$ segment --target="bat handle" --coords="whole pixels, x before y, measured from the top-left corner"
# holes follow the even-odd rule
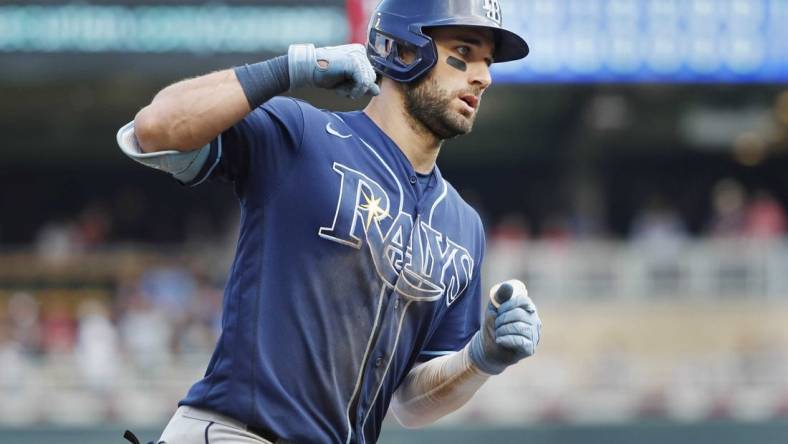
[[[493,305],[497,308],[501,305],[508,301],[513,295],[514,289],[511,284],[507,283],[500,284],[500,286],[492,296],[492,301]]]

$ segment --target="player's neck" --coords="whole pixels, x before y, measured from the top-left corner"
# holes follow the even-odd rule
[[[379,97],[374,97],[364,111],[369,117],[388,137],[392,139],[409,160],[415,171],[428,175],[434,168],[443,141],[438,138],[421,123],[414,118],[406,111],[401,98],[393,94],[383,94]]]

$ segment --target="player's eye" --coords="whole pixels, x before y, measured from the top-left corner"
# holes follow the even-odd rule
[[[471,51],[470,47],[466,46],[458,46],[456,50],[458,54],[464,57],[466,57],[470,55]]]

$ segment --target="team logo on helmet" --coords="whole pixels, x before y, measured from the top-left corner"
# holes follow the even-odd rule
[[[486,13],[487,17],[496,22],[499,26],[502,25],[502,14],[500,5],[498,0],[484,0],[483,8]]]

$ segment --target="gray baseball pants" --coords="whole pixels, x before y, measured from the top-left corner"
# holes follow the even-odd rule
[[[246,425],[238,421],[216,413],[186,406],[182,406],[177,409],[156,444],[275,444],[247,430]]]

